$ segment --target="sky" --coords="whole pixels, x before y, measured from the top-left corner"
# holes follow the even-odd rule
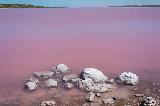
[[[160,0],[0,0],[0,3],[9,4],[13,3],[20,4],[25,4],[23,3],[28,4],[39,5],[43,6],[60,7],[102,7],[109,6],[126,5],[160,5]]]

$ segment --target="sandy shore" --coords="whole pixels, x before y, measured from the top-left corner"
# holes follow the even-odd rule
[[[121,86],[117,89],[114,90],[110,92],[103,93],[101,97],[96,97],[96,99],[94,103],[87,103],[85,100],[85,94],[87,93],[75,88],[69,90],[64,88],[59,87],[59,88],[42,89],[38,89],[38,90],[33,92],[19,91],[10,92],[5,90],[2,92],[1,90],[0,105],[1,106],[38,106],[40,103],[41,102],[45,100],[54,100],[57,102],[57,106],[81,106],[86,103],[90,106],[99,105],[105,106],[104,104],[100,103],[101,98],[108,96],[109,97],[114,97],[118,98],[118,99],[114,105],[115,106],[123,106],[129,104],[133,106],[137,106],[137,105],[144,97],[145,96],[151,96],[157,99],[158,103],[160,99],[160,92],[157,91],[160,87],[159,85],[153,85],[150,83],[142,82],[136,86]],[[144,96],[141,96],[139,97],[135,96],[135,94],[144,94]]]

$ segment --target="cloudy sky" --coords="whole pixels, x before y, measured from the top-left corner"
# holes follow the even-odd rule
[[[160,6],[160,0],[0,0],[0,3],[17,3],[21,4],[23,3],[27,4],[40,5],[47,6],[64,7],[102,7],[106,6],[121,5],[155,5],[159,4]]]

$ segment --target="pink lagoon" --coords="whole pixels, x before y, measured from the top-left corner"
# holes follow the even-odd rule
[[[130,71],[137,74],[140,79],[140,83],[147,83],[146,86],[150,86],[153,82],[160,83],[160,14],[160,8],[110,8],[76,8],[44,9],[0,9],[0,106],[38,106],[33,100],[41,101],[52,96],[58,92],[57,88],[52,88],[53,92],[51,90],[41,89],[32,93],[27,93],[22,89],[25,83],[25,79],[32,75],[33,72],[38,71],[45,71],[60,63],[66,64],[72,68],[72,73],[80,74],[82,70],[87,67],[93,67],[99,69],[106,75],[110,77],[114,77],[125,71]],[[69,93],[64,90],[63,95],[70,95],[74,93],[81,95],[85,95],[77,91],[77,89],[75,89]],[[154,89],[160,89],[159,85]],[[73,105],[65,105],[69,106]]]

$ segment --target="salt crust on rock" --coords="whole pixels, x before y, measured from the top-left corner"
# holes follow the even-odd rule
[[[56,74],[63,73],[67,73],[72,69],[67,66],[68,65],[63,64],[59,64],[55,67],[51,67],[53,68],[51,70],[55,72]]]
[[[139,81],[139,77],[137,75],[130,72],[124,72],[120,74],[118,78],[118,81],[122,83],[132,85],[136,85]]]
[[[116,102],[116,99],[111,97],[109,98],[107,97],[103,99],[103,103],[106,104],[112,104]]]
[[[89,92],[86,96],[86,101],[91,102],[93,102],[95,99],[95,94],[93,92]]]
[[[57,103],[53,100],[48,100],[50,101],[44,101],[39,105],[42,106],[55,106],[56,104]]]
[[[106,92],[113,90],[115,87],[114,85],[110,84],[100,83],[96,83],[92,81],[94,80],[87,78],[89,79],[82,80],[77,82],[77,86],[81,89],[83,89],[87,91],[96,92],[101,92],[99,93]]]
[[[141,101],[143,102],[139,105],[142,106],[156,106],[157,104],[156,100],[152,97],[147,97],[143,100],[145,101]]]
[[[82,73],[82,78],[85,79],[86,79],[90,78],[91,79],[95,82],[104,82],[109,78],[103,74],[100,70],[93,68],[85,68]]]
[[[65,87],[69,89],[73,87],[74,85],[71,83],[65,83],[64,86]]]
[[[28,79],[25,80],[28,82],[36,82],[34,83],[39,84],[39,79],[32,77]]]
[[[31,91],[36,89],[38,86],[39,85],[35,82],[27,82],[25,85],[26,88]]]
[[[72,79],[74,79],[78,78],[78,75],[76,74],[67,74],[69,75],[65,75],[63,78],[63,81],[68,82]]]
[[[34,72],[33,75],[38,78],[47,78],[45,79],[50,78],[54,75],[54,72],[49,71],[45,71],[43,72]]]
[[[57,87],[58,85],[57,81],[53,79],[49,79],[45,81],[45,86],[50,87]]]

